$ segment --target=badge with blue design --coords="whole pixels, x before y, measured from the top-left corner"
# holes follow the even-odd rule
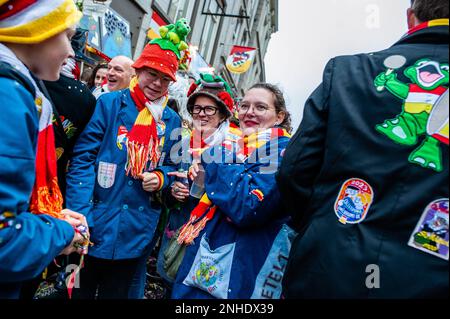
[[[353,178],[346,181],[342,186],[334,206],[335,212],[342,224],[356,224],[362,222],[366,217],[373,200],[374,194],[372,188],[368,183],[361,179]]]
[[[123,145],[126,145],[128,132],[127,128],[125,126],[121,126],[118,128],[117,139],[117,143],[116,141],[117,147],[121,150],[123,150],[124,149]]]
[[[449,198],[444,198],[432,202],[427,206],[410,238],[408,245],[412,247],[440,258],[447,260],[449,259]]]
[[[158,122],[157,122],[156,128],[157,126],[157,134],[160,139],[165,133],[166,129],[166,124],[162,121]]]

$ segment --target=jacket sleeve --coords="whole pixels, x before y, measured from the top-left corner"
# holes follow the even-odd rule
[[[17,86],[14,81],[8,79],[0,78],[0,103],[3,107],[0,113],[0,122],[2,126],[2,134],[0,134],[0,282],[15,282],[30,279],[38,275],[73,239],[74,231],[68,223],[46,216],[38,216],[27,212],[30,197],[35,177],[35,152],[38,129],[38,119],[33,98],[30,93],[21,87]]]
[[[322,83],[312,94],[307,101],[305,105],[303,118],[299,128],[286,149],[280,169],[276,177],[281,195],[282,202],[286,209],[293,219],[293,225],[297,227],[301,227],[308,217],[303,214],[308,207],[313,189],[315,179],[319,174],[323,161],[325,146],[325,140],[327,131],[328,104],[330,96],[331,79],[333,74],[334,60],[330,60],[325,69]]]
[[[224,163],[202,163],[205,168],[205,190],[210,200],[236,225],[240,227],[249,227],[263,224],[281,212],[279,210],[279,193],[276,185],[275,174],[281,161],[282,152],[286,148],[289,139],[286,137],[282,137],[277,140],[273,140],[264,147],[259,149],[257,153],[263,152],[268,155],[260,156],[253,161],[251,156],[248,161],[242,164],[227,164],[226,155]]]
[[[95,167],[96,160],[106,131],[106,122],[109,117],[106,106],[101,97],[97,103],[93,116],[84,130],[81,134],[77,141],[73,151],[73,156],[71,160],[66,178],[67,185],[66,194],[66,204],[67,208],[80,213],[86,216],[89,227],[94,227],[92,216],[90,214],[92,206],[91,200],[93,195],[96,180]]]
[[[74,235],[74,231],[71,225],[64,221],[58,220],[49,216],[42,215],[38,216],[27,212],[23,212],[10,220],[10,226],[0,230],[0,282],[16,282],[31,279],[39,275],[62,250],[71,243]]]

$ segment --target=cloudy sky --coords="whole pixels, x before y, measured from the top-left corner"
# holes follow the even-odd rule
[[[302,118],[304,104],[310,94],[320,84],[323,70],[328,60],[334,56],[376,51],[384,49],[392,45],[407,31],[406,10],[409,6],[411,0],[279,0],[279,31],[272,36],[267,54],[265,58],[266,74],[267,81],[279,85],[285,93],[289,110],[293,117],[293,125],[296,130]]]

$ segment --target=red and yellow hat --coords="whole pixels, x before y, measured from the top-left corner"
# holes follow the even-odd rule
[[[174,81],[176,81],[176,74],[179,65],[177,56],[173,51],[169,50],[165,50],[161,48],[158,44],[153,44],[149,43],[151,44],[147,44],[140,56],[132,66],[136,69],[139,69],[145,67],[151,68],[161,72],[167,75]]]
[[[73,26],[78,23],[82,16],[82,14],[75,5],[73,0],[0,0],[0,42],[28,44],[40,43]]]

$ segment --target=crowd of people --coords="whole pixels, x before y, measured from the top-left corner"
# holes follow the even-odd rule
[[[150,258],[155,261],[154,270],[164,286],[164,299],[382,298],[440,298],[448,296],[448,80],[448,2],[443,0],[414,0],[407,13],[409,32],[390,48],[379,52],[333,58],[324,69],[323,81],[306,102],[302,123],[292,138],[291,116],[282,91],[271,83],[255,83],[238,100],[228,83],[219,75],[198,73],[180,99],[177,83],[181,55],[190,27],[185,19],[177,21],[177,28],[148,43],[136,61],[122,55],[95,66],[87,83],[80,82],[79,62],[75,58],[73,37],[83,31],[75,28],[82,15],[72,0],[38,1],[0,0],[0,122],[4,129],[0,135],[0,298],[144,299]],[[377,266],[381,280],[371,276],[368,266]]]

